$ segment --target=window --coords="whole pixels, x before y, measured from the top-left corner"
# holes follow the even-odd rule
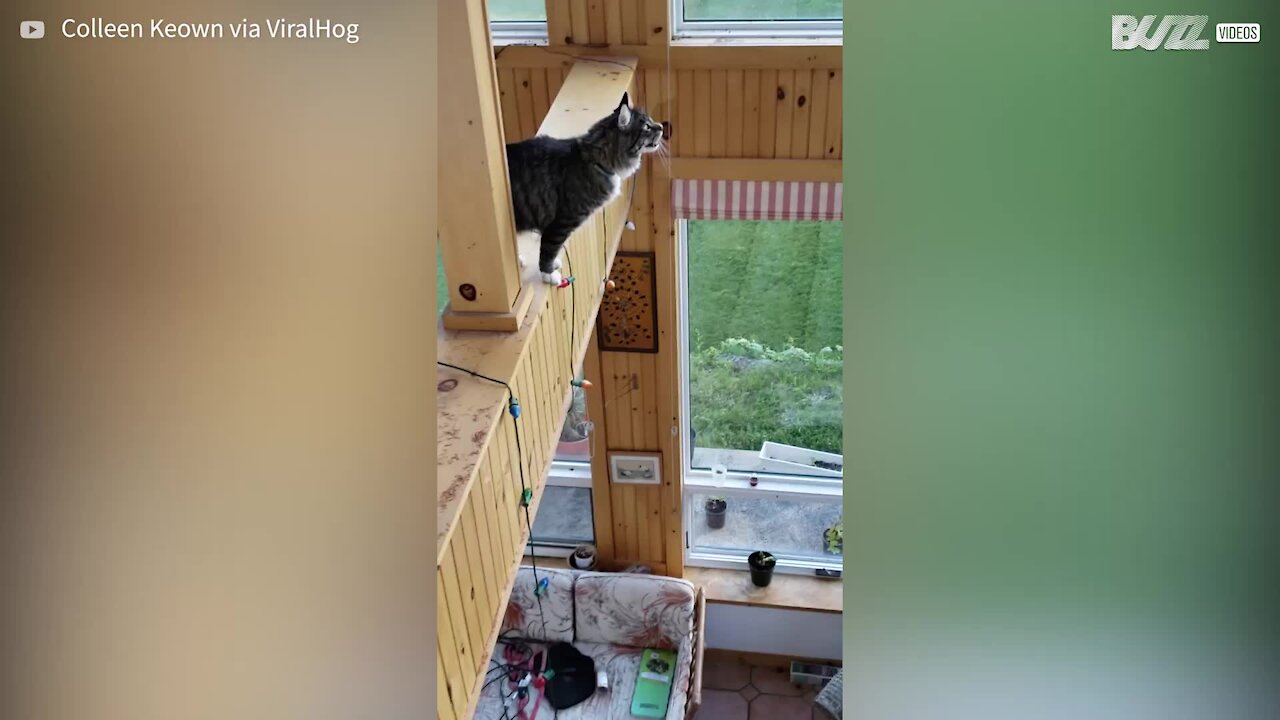
[[[546,42],[548,35],[545,0],[488,0],[488,7],[494,45]]]
[[[673,0],[674,34],[676,38],[744,38],[842,38],[843,0]]]
[[[747,554],[764,549],[778,557],[778,572],[805,572],[841,566],[843,454],[842,221],[685,220],[680,223],[682,332],[684,339],[683,400],[686,431],[685,494],[688,565],[744,567]]]
[[[573,388],[573,395],[534,524],[532,536],[525,553],[541,556],[567,557],[578,544],[594,543],[591,465],[594,441],[593,426],[588,418],[585,393],[581,388]]]

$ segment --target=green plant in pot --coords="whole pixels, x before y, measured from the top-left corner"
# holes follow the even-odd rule
[[[724,528],[727,509],[727,502],[725,498],[720,496],[717,496],[708,498],[704,506],[708,527],[714,529]]]
[[[597,556],[596,551],[594,546],[590,544],[583,544],[576,547],[569,560],[571,567],[581,570],[592,570],[596,568]]]
[[[765,587],[770,584],[776,563],[776,559],[771,553],[764,551],[755,551],[748,556],[748,562],[752,583],[759,587]]]
[[[842,555],[843,547],[843,520],[842,518],[825,530],[823,535],[825,544],[825,549],[828,554],[837,555]]]

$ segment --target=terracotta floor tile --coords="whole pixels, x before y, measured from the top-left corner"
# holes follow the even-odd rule
[[[748,685],[739,692],[749,701],[757,697],[760,693],[754,686]]]
[[[773,695],[760,695],[751,701],[749,720],[812,720],[812,705],[805,702],[802,697],[788,697]]]
[[[766,694],[790,696],[801,696],[809,689],[804,686],[793,685],[790,681],[790,677],[787,671],[780,669],[753,667],[751,671],[751,684],[762,693]]]
[[[747,687],[750,681],[750,668],[744,664],[707,661],[703,670],[703,688],[737,691]]]
[[[703,689],[702,694],[702,702],[695,716],[695,720],[748,720],[748,702],[737,692],[712,689]]]

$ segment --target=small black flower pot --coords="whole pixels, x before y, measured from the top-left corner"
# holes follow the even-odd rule
[[[764,551],[755,551],[748,558],[752,583],[759,587],[767,587],[771,582],[776,562],[775,556]]]
[[[724,528],[727,510],[727,502],[722,499],[714,498],[707,501],[705,505],[706,518],[708,527],[714,529]]]

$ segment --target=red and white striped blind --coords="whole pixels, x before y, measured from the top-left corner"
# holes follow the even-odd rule
[[[672,183],[673,213],[677,219],[832,221],[842,220],[842,183],[820,182],[778,182],[674,179]]]

